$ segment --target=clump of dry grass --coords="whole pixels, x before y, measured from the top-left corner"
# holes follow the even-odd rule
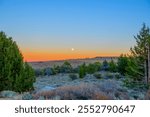
[[[99,88],[96,86],[89,84],[79,84],[81,85],[71,86],[66,86],[60,87],[55,90],[47,91],[39,93],[34,96],[35,99],[39,99],[40,96],[44,97],[46,99],[54,99],[54,97],[59,96],[61,100],[107,100],[112,99],[111,97],[107,95],[103,92],[101,92]]]

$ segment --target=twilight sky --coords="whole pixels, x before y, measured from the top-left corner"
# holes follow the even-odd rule
[[[133,36],[137,34],[142,26],[143,21],[150,27],[150,0],[0,0],[0,30],[4,31],[7,35],[13,37],[13,40],[15,40],[19,46],[20,50],[21,50],[25,60],[30,61],[54,60],[58,59],[79,58],[91,57],[100,56],[117,56],[123,53],[127,53],[130,47],[134,45],[135,43]]]

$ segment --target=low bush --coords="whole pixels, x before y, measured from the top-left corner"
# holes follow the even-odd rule
[[[108,71],[109,69],[109,65],[107,61],[105,59],[102,64],[101,70]]]
[[[66,86],[60,87],[55,90],[43,92],[40,93],[35,95],[34,97],[35,99],[39,99],[40,96],[45,97],[45,99],[52,99],[57,96],[59,96],[61,100],[107,100],[112,99],[111,97],[107,95],[103,92],[101,92],[99,88],[93,85],[87,84],[81,84],[77,86]]]
[[[52,69],[53,68],[48,68],[50,67],[44,69],[44,75],[51,76],[49,75],[54,75],[54,73]]]
[[[125,86],[132,89],[136,88],[139,89],[148,89],[150,87],[148,85],[143,82],[138,81],[134,81],[134,80],[127,77],[123,80],[124,86]]]
[[[95,73],[92,75],[98,79],[101,79],[102,77],[103,76],[99,73]]]
[[[35,99],[42,100],[40,99],[45,100],[51,99],[56,96],[56,92],[55,92],[52,90],[48,91],[43,91],[33,95],[33,99]]]
[[[60,65],[60,73],[72,73],[72,68],[71,64],[67,61],[65,61],[61,67]]]
[[[102,82],[100,86],[100,89],[104,92],[108,93],[112,93],[120,89],[120,87],[117,83],[116,81],[112,80],[106,80]]]
[[[86,64],[85,63],[80,66],[79,67],[79,76],[80,78],[84,78],[86,74]]]
[[[109,79],[115,78],[114,77],[113,73],[111,73],[107,72],[105,75],[106,78]]]
[[[41,75],[42,75],[41,72],[41,70],[39,69],[35,69],[34,71],[35,73],[36,78],[37,77]]]
[[[7,90],[8,91],[1,91],[0,93],[0,97],[3,98],[11,98],[17,95],[17,93],[16,92]]]
[[[44,76],[45,75],[44,70],[45,69],[34,69],[34,72],[36,77],[40,76]]]
[[[22,100],[32,100],[33,96],[32,98],[32,94],[31,94],[27,92],[22,95]]]
[[[73,80],[79,79],[78,78],[77,74],[72,74],[74,73],[70,74],[69,73],[69,77]]]
[[[92,74],[96,72],[97,70],[96,66],[95,65],[90,63],[86,68],[86,72],[89,74]]]
[[[72,69],[72,73],[79,73],[79,67],[79,66]]]
[[[94,63],[90,63],[90,64],[86,66],[86,71],[88,74],[92,74],[98,71],[100,71],[101,67],[101,63],[100,62],[96,62]]]
[[[109,63],[109,69],[107,69],[111,72],[117,72],[117,66],[115,62],[114,63],[113,58]]]
[[[52,69],[53,73],[56,74],[60,73],[60,66],[56,65],[58,66],[54,65]]]
[[[120,79],[121,77],[122,76],[118,73],[115,73],[114,76],[116,79]]]

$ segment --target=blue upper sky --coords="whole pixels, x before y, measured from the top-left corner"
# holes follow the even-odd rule
[[[13,37],[17,42],[22,50],[29,49],[33,51],[39,50],[43,51],[56,52],[61,51],[65,53],[69,52],[70,48],[73,48],[84,55],[84,52],[95,52],[96,55],[101,55],[105,53],[112,54],[116,55],[128,51],[130,47],[134,45],[135,43],[133,36],[137,34],[141,27],[144,21],[150,27],[150,0],[0,0],[0,30],[3,30],[8,35]]]

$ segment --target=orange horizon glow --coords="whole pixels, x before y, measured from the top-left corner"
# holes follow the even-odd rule
[[[94,54],[94,52],[74,53],[76,52],[72,53],[74,52],[70,53],[63,53],[59,52],[61,53],[55,52],[56,53],[52,52],[54,53],[42,52],[37,52],[29,51],[31,52],[27,51],[29,52],[22,52],[24,59],[24,61],[30,62],[41,61],[45,61],[60,60],[75,59],[91,58],[98,57],[98,56],[103,57],[118,56],[120,56],[120,53],[100,53],[100,54],[95,52]]]

